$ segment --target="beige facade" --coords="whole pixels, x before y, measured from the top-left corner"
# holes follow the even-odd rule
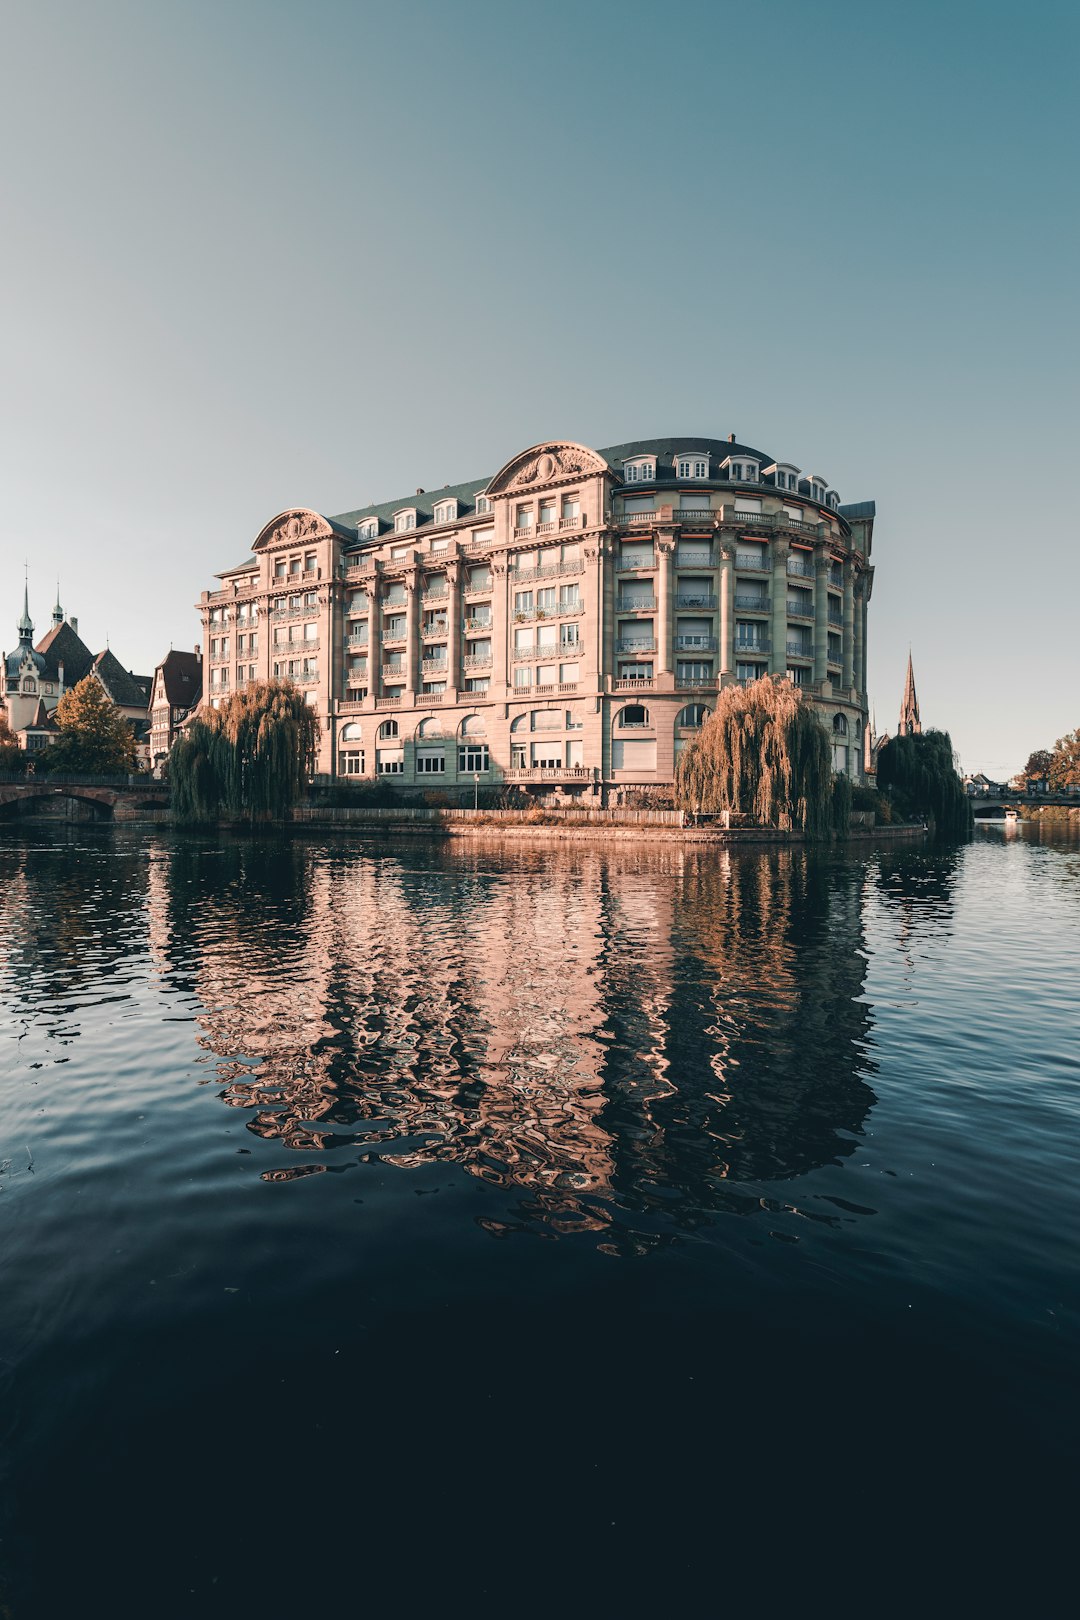
[[[478,784],[516,786],[535,793],[594,797],[671,783],[676,757],[726,685],[770,673],[806,689],[832,735],[835,767],[861,777],[866,719],[866,652],[874,503],[845,508],[824,480],[729,440],[644,440],[601,453],[564,440],[536,446],[514,457],[492,478],[330,518],[304,508],[275,517],[256,538],[253,558],[220,576],[224,588],[202,595],[206,702],[215,703],[251,679],[291,678],[304,689],[320,720],[319,772],[338,777],[386,777],[409,789],[440,788],[467,799]]]

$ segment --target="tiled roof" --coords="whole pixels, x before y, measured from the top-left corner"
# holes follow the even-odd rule
[[[163,677],[166,698],[170,706],[186,709],[201,699],[202,681],[202,660],[197,653],[171,649],[158,667]]]
[[[153,678],[146,676],[137,676],[132,672],[125,670],[111,650],[107,649],[95,657],[93,665],[94,672],[112,701],[119,707],[147,707]]]
[[[52,628],[37,645],[36,650],[45,656],[49,676],[55,680],[59,680],[59,663],[64,664],[64,683],[67,688],[74,686],[88,674],[94,663],[94,656],[66,620],[60,626]]]

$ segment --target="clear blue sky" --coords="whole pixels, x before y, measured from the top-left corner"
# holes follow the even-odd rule
[[[0,127],[5,151],[0,644],[11,646],[28,556],[34,617],[44,626],[59,572],[64,606],[95,649],[105,642],[139,671],[199,634],[192,605],[215,571],[242,558],[266,518],[293,502],[330,512],[493,471],[515,451],[551,434],[603,445],[671,431],[739,438],[827,476],[845,499],[878,501],[869,673],[879,726],[894,729],[910,642],[926,721],[950,728],[965,767],[1005,773],[1079,721],[1077,454],[1077,5],[754,0],[705,4],[398,0],[391,4],[8,0],[0,49]]]

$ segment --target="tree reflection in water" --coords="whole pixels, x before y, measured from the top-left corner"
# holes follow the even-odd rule
[[[743,853],[664,848],[627,855],[588,845],[521,851],[382,846],[375,850],[316,844],[177,843],[150,865],[151,941],[162,970],[198,994],[202,1043],[225,1105],[247,1112],[250,1132],[304,1157],[263,1172],[266,1180],[283,1180],[372,1161],[407,1169],[453,1164],[510,1195],[482,1224],[497,1236],[528,1229],[555,1234],[588,1231],[616,1253],[645,1249],[725,1213],[777,1206],[774,1184],[850,1154],[872,1103],[862,927],[864,867],[795,848]]]

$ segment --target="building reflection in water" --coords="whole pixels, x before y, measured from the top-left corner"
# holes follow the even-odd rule
[[[370,1160],[407,1168],[453,1163],[507,1193],[482,1222],[490,1230],[591,1231],[614,1250],[649,1247],[725,1212],[754,1209],[783,1195],[773,1184],[850,1154],[872,1103],[862,924],[865,867],[792,848],[740,854],[677,848],[625,855],[595,846],[536,850],[346,847],[313,843],[205,845],[178,841],[155,854],[148,877],[151,945],[160,970],[199,998],[200,1040],[226,1105],[246,1112],[248,1130],[291,1151],[266,1178],[283,1180]]]

